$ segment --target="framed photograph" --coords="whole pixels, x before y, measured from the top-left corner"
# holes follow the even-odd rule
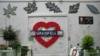
[[[93,16],[79,16],[79,24],[93,24]]]

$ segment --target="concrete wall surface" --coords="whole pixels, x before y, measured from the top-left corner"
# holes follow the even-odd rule
[[[27,14],[28,13],[24,10],[25,9],[23,8],[28,6],[28,3],[32,3],[33,0],[0,0],[0,28],[4,28],[9,25],[12,25],[14,29],[19,30],[20,30],[20,32],[18,36],[19,39],[23,45],[29,44],[31,42],[27,39],[29,38],[28,25],[29,24],[28,21],[29,18],[27,17],[34,15],[40,15],[44,14],[42,15],[51,14],[49,15],[56,14],[66,14],[68,23],[67,23],[64,25],[68,25],[68,38],[67,36],[68,40],[68,46],[69,44],[68,48],[72,47],[70,46],[73,45],[71,46],[76,46],[78,42],[79,43],[81,44],[81,41],[84,36],[84,35],[89,34],[93,36],[95,40],[95,42],[94,46],[97,47],[95,46],[100,46],[100,29],[99,31],[100,27],[100,14],[95,14],[91,13],[89,9],[87,8],[87,4],[94,5],[99,11],[100,13],[100,5],[100,1],[99,0],[92,1],[94,0],[70,0],[72,1],[68,0],[62,0],[62,1],[62,2],[57,2],[59,1],[57,0],[40,0],[42,1],[38,0],[34,0],[36,1],[36,6],[38,7],[37,11],[33,12],[35,13]],[[93,20],[95,22],[91,25],[83,25],[79,24],[79,16],[93,16]],[[49,9],[45,7],[47,6],[45,5],[47,2],[48,1],[55,1],[54,3],[61,9],[62,13],[54,13],[53,11],[49,11]],[[10,18],[6,17],[7,16],[3,14],[5,13],[3,9],[5,8],[6,10],[9,3],[10,4],[12,8],[13,6],[17,7],[16,12],[15,10],[16,15],[10,15]],[[77,13],[69,13],[69,6],[74,4],[78,4],[76,3],[80,3],[79,9]],[[1,37],[0,40],[0,44],[5,44],[5,42]],[[62,25],[64,24],[64,23],[65,22],[61,21]],[[86,2],[83,1],[88,1]],[[65,1],[64,3],[63,1]],[[98,3],[97,1],[98,1],[99,1]],[[60,1],[61,1],[61,0],[59,0]],[[42,2],[43,1],[45,2]],[[69,1],[71,2],[68,2]]]

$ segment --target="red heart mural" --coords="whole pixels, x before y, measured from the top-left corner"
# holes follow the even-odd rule
[[[43,27],[47,29],[47,28],[54,27],[55,30],[59,31],[60,30],[60,26],[55,22],[49,22],[47,23],[43,22],[40,22],[36,23],[33,27],[33,31],[37,31],[40,27]],[[52,36],[52,37],[49,41],[45,41],[45,40],[40,37],[42,36],[35,36],[35,39],[42,45],[47,48],[51,46],[53,44],[58,40],[59,36]]]

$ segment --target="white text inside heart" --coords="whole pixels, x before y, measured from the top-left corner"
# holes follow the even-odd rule
[[[49,30],[55,30],[55,28],[54,27],[44,28],[45,27],[41,27],[37,30],[44,30],[42,31]],[[47,42],[48,41],[53,37],[40,37]]]

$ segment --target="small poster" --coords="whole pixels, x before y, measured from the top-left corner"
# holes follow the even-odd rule
[[[79,16],[79,24],[93,24],[93,16]]]

